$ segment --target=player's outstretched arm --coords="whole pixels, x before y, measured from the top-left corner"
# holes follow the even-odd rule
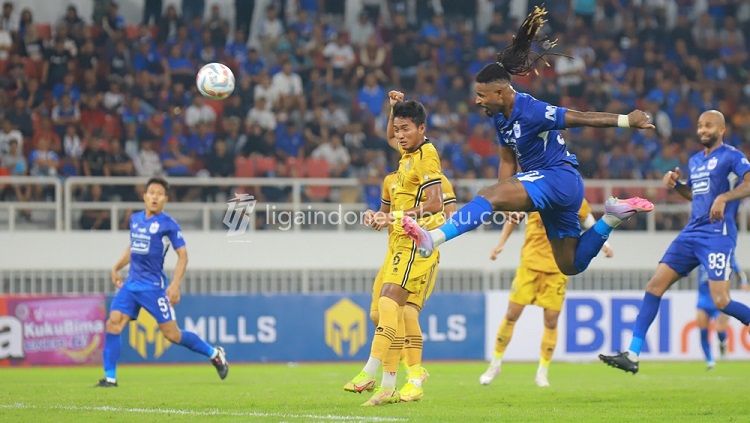
[[[393,90],[388,93],[389,99],[389,117],[386,130],[386,135],[388,144],[394,149],[399,150],[398,142],[395,138],[394,130],[393,125],[393,108],[395,104],[399,102],[404,101],[405,95],[401,91]]]
[[[647,113],[640,110],[635,110],[627,115],[621,115],[603,112],[584,112],[568,109],[565,115],[565,127],[569,128],[586,126],[591,127],[617,127],[643,129],[654,129],[655,127],[652,122],[652,117]]]
[[[181,284],[184,277],[188,261],[188,257],[186,247],[183,246],[175,250],[178,258],[173,275],[172,280],[167,288],[166,293],[172,305],[175,305],[179,303],[181,294],[180,293]]]
[[[750,172],[744,174],[743,181],[741,184],[732,190],[719,195],[715,198],[710,211],[710,220],[715,221],[724,219],[724,211],[727,202],[744,198],[750,197]]]
[[[116,262],[111,271],[111,278],[112,282],[117,288],[121,288],[123,283],[122,276],[120,273],[121,269],[128,265],[130,262],[130,246],[128,246],[123,253],[119,260]]]

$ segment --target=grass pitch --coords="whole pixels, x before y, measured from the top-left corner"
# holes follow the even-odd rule
[[[208,419],[212,421],[359,422],[400,422],[583,421],[750,421],[750,362],[721,362],[714,371],[707,372],[702,363],[665,363],[645,361],[638,376],[633,376],[597,363],[585,364],[553,363],[550,372],[551,388],[541,389],[534,385],[535,364],[506,363],[501,374],[491,386],[479,386],[478,377],[485,368],[485,363],[425,363],[432,376],[425,385],[426,395],[422,401],[369,408],[359,406],[369,395],[343,392],[342,385],[360,370],[361,364],[233,365],[226,381],[219,381],[211,365],[149,366],[121,366],[118,372],[120,387],[112,389],[92,388],[102,373],[99,368],[0,368],[0,421],[14,422],[147,421],[192,421]]]

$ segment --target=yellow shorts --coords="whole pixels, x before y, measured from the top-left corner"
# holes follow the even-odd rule
[[[515,277],[513,281],[509,301],[522,305],[534,305],[555,311],[560,311],[562,307],[565,295],[567,280],[567,276],[561,273],[550,273],[542,272],[530,269],[522,264],[517,270]]]
[[[371,304],[370,309],[371,313],[377,310],[377,302],[384,283],[398,283],[410,292],[406,302],[415,305],[420,311],[433,291],[437,275],[437,269],[439,262],[439,252],[435,251],[431,257],[423,258],[416,252],[410,268],[408,261],[411,256],[412,241],[408,240],[409,246],[408,255],[403,259],[407,251],[404,247],[406,242],[398,238],[389,244],[389,248],[384,261],[373,283]]]

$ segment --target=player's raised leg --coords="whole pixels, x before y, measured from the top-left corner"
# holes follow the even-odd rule
[[[713,276],[709,280],[709,285],[711,296],[717,308],[726,314],[733,317],[741,322],[745,326],[750,325],[750,307],[737,301],[732,300],[730,296],[730,289],[729,272],[727,272],[726,280],[714,280]]]
[[[502,361],[505,351],[511,340],[513,335],[515,324],[520,317],[524,309],[524,305],[509,301],[506,313],[498,328],[495,340],[495,347],[493,353],[493,357],[487,369],[479,378],[480,385],[488,385],[500,374],[502,367]]]
[[[612,198],[605,205],[605,215],[592,227],[581,235],[577,215],[583,196],[583,185],[578,173],[571,167],[553,170],[544,170],[522,173],[481,190],[475,198],[460,209],[441,227],[428,231],[422,228],[411,218],[404,217],[402,223],[406,233],[410,236],[417,246],[420,254],[425,257],[429,256],[436,247],[443,243],[475,229],[483,223],[488,221],[494,211],[522,211],[539,210],[548,229],[547,235],[551,242],[556,261],[560,270],[567,275],[577,274],[586,269],[591,261],[599,252],[612,231],[621,223],[639,212],[648,212],[653,210],[653,203],[637,197],[624,200]],[[560,217],[565,208],[569,209],[569,228],[558,224],[555,233],[551,233],[548,226]],[[574,194],[558,188],[562,186],[576,188]],[[563,209],[561,213],[551,211]]]
[[[608,365],[635,374],[639,371],[638,356],[640,355],[647,331],[657,314],[662,296],[673,283],[680,279],[681,275],[668,265],[664,263],[660,263],[657,267],[655,274],[648,282],[641,307],[637,316],[630,345],[628,351],[619,353],[615,355],[608,355],[600,354],[599,358]]]

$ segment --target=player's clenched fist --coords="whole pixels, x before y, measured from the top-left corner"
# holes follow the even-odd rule
[[[671,189],[675,188],[675,187],[679,180],[680,176],[680,171],[679,167],[675,167],[675,169],[666,173],[663,178],[663,182],[666,187]]]
[[[655,129],[653,122],[653,116],[643,111],[639,110],[635,110],[627,115],[628,119],[629,127],[633,128],[644,129]]]
[[[118,289],[122,287],[123,283],[122,277],[119,271],[112,269],[111,274],[111,278],[112,282]]]
[[[389,102],[390,106],[394,106],[395,104],[399,102],[404,101],[405,96],[402,92],[395,90],[393,90],[388,93],[389,98]]]

